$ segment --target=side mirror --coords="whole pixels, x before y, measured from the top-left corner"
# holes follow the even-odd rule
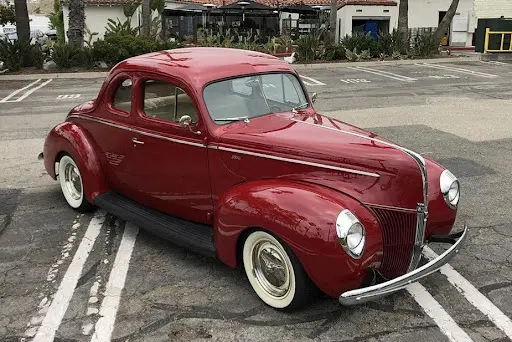
[[[193,131],[191,126],[192,122],[192,120],[190,116],[188,115],[184,115],[180,117],[179,122],[179,123],[182,127],[187,128],[194,134],[196,135],[200,135],[202,133],[199,131]]]
[[[315,103],[317,98],[317,94],[316,92],[312,94],[311,99],[312,102]]]

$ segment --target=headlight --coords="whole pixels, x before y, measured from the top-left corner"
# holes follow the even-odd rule
[[[440,177],[440,188],[444,198],[449,207],[456,210],[460,197],[460,186],[459,182],[455,176],[448,170],[444,170]]]
[[[365,245],[365,228],[357,218],[349,210],[345,209],[338,216],[336,222],[336,230],[339,242],[341,245],[350,256],[356,259],[361,258]]]

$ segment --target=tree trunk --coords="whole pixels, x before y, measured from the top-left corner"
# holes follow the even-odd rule
[[[448,30],[449,33],[450,26],[454,16],[455,16],[456,12],[459,2],[459,0],[452,0],[450,7],[446,13],[446,14],[440,23],[437,29],[434,34],[434,38],[440,43],[442,39]]]
[[[148,0],[143,0],[142,5],[142,34],[146,36],[150,36],[151,20],[150,1]]]
[[[28,43],[30,39],[30,29],[28,12],[26,0],[15,0],[14,5],[15,3],[15,16],[17,35],[19,41]]]
[[[70,44],[77,48],[83,48],[84,40],[84,33],[85,19],[84,4],[83,0],[69,0],[69,26],[67,35],[69,40]]]
[[[408,30],[408,1],[410,0],[400,0],[399,7],[398,27],[398,31],[406,42],[408,42],[409,35]],[[406,46],[401,47],[402,49],[406,49],[408,47],[408,43]],[[405,53],[405,51],[400,51],[401,53]]]
[[[336,42],[337,19],[337,13],[338,1],[336,0],[331,0],[330,17],[330,41],[333,45],[340,42]]]

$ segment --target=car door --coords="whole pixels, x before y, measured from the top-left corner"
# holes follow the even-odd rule
[[[194,99],[183,83],[156,75],[145,73],[137,76],[135,91],[136,130],[133,136],[134,140],[132,158],[130,158],[131,182],[135,186],[139,202],[170,215],[201,223],[209,223],[213,208],[208,163],[208,151],[206,145],[206,132],[202,122]],[[182,115],[190,115],[192,123],[190,128],[185,128],[178,122]]]
[[[132,93],[133,95],[132,86],[133,82],[131,73],[120,73],[112,79],[104,90],[102,98],[99,99],[100,103],[94,114],[87,115],[88,119],[81,122],[95,142],[98,149],[98,156],[101,162],[103,171],[112,190],[119,192],[125,195],[130,195],[128,182],[132,179],[129,176],[130,169],[128,164],[129,156],[133,149],[131,140],[133,136],[131,129],[133,116]]]

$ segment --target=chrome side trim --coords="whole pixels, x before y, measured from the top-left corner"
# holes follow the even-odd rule
[[[405,288],[410,284],[419,280],[435,272],[450,261],[459,251],[466,241],[467,235],[467,225],[464,225],[464,229],[463,231],[447,237],[449,238],[458,239],[451,247],[438,257],[424,265],[412,271],[394,279],[382,283],[367,287],[353,290],[342,293],[339,298],[339,302],[343,305],[354,305],[377,299],[398,291]]]
[[[71,118],[76,118],[83,119],[95,122],[100,123],[113,127],[125,130],[143,135],[168,141],[176,143],[188,145],[197,147],[206,148],[206,145],[200,143],[190,142],[191,141],[177,139],[163,136],[143,131],[136,129],[131,128],[127,126],[116,124],[109,121],[95,118],[89,116],[81,115],[75,115],[77,114],[68,116]]]
[[[323,164],[282,157],[271,155],[254,152],[243,150],[225,147],[213,145],[208,145],[208,148],[229,152],[243,154],[263,158],[280,161],[310,166],[333,170],[366,176],[378,178],[380,177],[380,174],[363,171],[358,170],[339,167]]]
[[[418,203],[416,211],[417,211],[417,221],[415,237],[415,242],[411,257],[411,262],[409,268],[410,271],[416,268],[421,258],[421,252],[425,242],[425,236],[424,238],[428,217],[428,179],[426,163],[422,156],[415,152],[395,144],[383,141],[379,139],[369,137],[364,135],[335,128],[328,127],[292,118],[291,120],[296,122],[314,126],[335,131],[349,135],[355,136],[382,144],[399,150],[411,157],[417,164],[420,170],[422,178],[423,198],[423,203]]]

